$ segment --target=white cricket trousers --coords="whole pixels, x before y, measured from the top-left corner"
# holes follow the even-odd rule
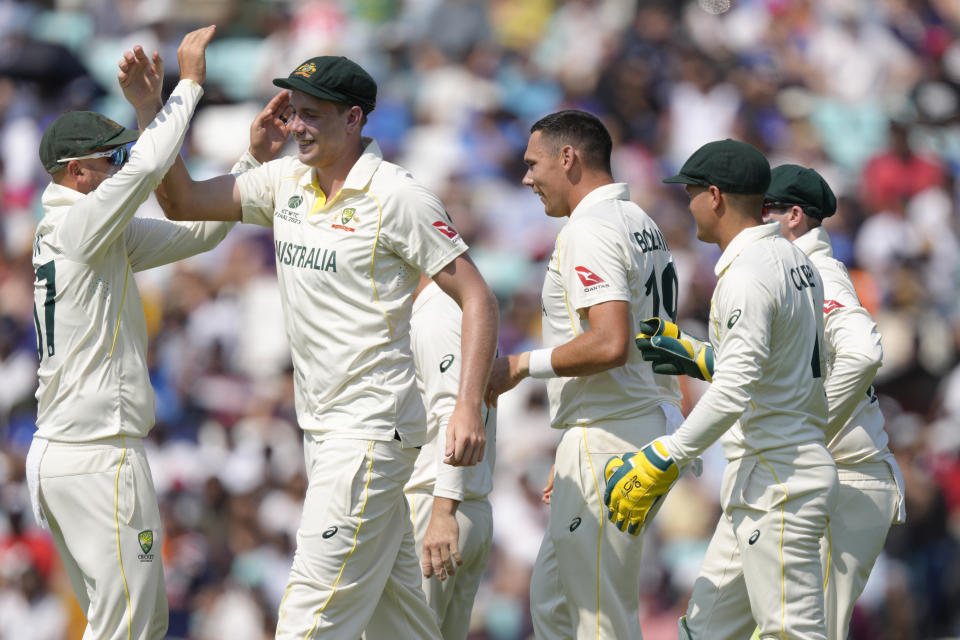
[[[845,640],[854,605],[862,592],[875,562],[883,548],[891,523],[902,522],[902,482],[896,462],[892,459],[888,462],[874,462],[851,465],[838,465],[839,491],[837,507],[832,516],[821,546],[821,557],[825,567],[826,585],[825,591],[827,632],[830,640]]]
[[[414,547],[412,526],[403,489],[412,472],[418,449],[401,447],[400,442],[334,438],[319,440],[314,433],[303,432],[308,484],[294,558],[286,591],[280,605],[276,638],[280,640],[342,639],[357,640],[366,628],[368,640],[440,640],[436,617],[427,604],[421,586],[421,573]],[[374,618],[378,624],[367,627]]]
[[[491,548],[493,527],[492,510],[489,499],[462,500],[455,515],[459,528],[459,539],[458,544],[463,564],[455,567],[456,573],[442,581],[435,576],[422,579],[422,585],[428,603],[437,615],[443,640],[464,640],[468,635],[471,614],[476,594],[485,571]],[[406,494],[411,507],[417,556],[422,556],[424,537],[431,518],[433,495],[421,492],[414,492]]]
[[[161,556],[162,541],[161,520],[152,478],[141,439],[128,435],[81,443],[48,442],[39,462],[39,499],[58,551],[87,622],[83,640],[159,640],[165,637],[168,625],[168,607]]]
[[[823,576],[820,555],[820,542],[837,502],[838,484],[836,467],[829,451],[820,441],[796,446],[784,447],[730,461],[724,473],[721,491],[722,514],[709,545],[687,609],[687,624],[692,640],[743,640],[750,637],[756,623],[761,639],[827,640],[824,609]]]
[[[530,589],[532,619],[536,638],[540,640],[576,639],[631,640],[641,638],[639,622],[639,577],[643,534],[635,536],[620,531],[609,521],[603,499],[605,488],[604,467],[609,458],[638,450],[682,421],[682,414],[674,407],[653,406],[645,415],[628,420],[608,420],[565,430],[557,449],[549,523],[534,567]]]

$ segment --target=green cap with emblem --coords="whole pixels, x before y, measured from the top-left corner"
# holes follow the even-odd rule
[[[360,106],[364,114],[370,113],[376,106],[377,85],[371,76],[359,65],[343,56],[320,56],[309,59],[299,66],[286,78],[273,79],[273,84],[282,88],[297,90],[317,98],[334,102]]]
[[[67,166],[67,163],[60,163],[59,159],[83,156],[100,149],[120,146],[136,140],[140,136],[138,131],[128,129],[99,113],[88,111],[71,111],[62,115],[47,127],[42,137],[39,148],[39,157],[44,168],[49,174],[53,174]]]
[[[785,164],[771,170],[771,182],[766,192],[765,201],[768,206],[781,207],[800,206],[807,215],[821,220],[834,214],[837,206],[837,200],[831,188],[817,171],[794,164]]]
[[[747,143],[730,139],[709,142],[696,150],[683,165],[677,175],[662,181],[666,183],[692,184],[707,187],[713,185],[725,192],[739,194],[765,194],[770,182],[770,166],[765,156],[753,146]]]

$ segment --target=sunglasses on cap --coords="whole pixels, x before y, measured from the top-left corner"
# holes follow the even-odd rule
[[[115,148],[80,156],[57,159],[57,163],[65,163],[73,160],[92,159],[104,157],[109,157],[110,163],[114,166],[121,166],[129,159],[129,151],[127,146],[120,146]]]

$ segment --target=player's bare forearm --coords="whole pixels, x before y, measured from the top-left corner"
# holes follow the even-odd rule
[[[557,375],[567,377],[590,375],[608,370],[626,364],[629,355],[632,333],[628,303],[621,301],[609,301],[588,308],[586,313],[590,328],[572,340],[554,349],[552,356],[552,366]]]
[[[438,285],[460,305],[462,312],[461,337],[461,371],[456,405],[448,425],[446,455],[451,465],[472,465],[483,459],[486,436],[484,423],[481,417],[483,394],[491,369],[496,348],[499,317],[497,301],[468,256],[460,255],[433,277]]]
[[[462,561],[459,548],[459,527],[455,515],[459,505],[459,501],[449,498],[441,497],[434,497],[431,513],[431,518],[424,536],[424,545],[421,557],[421,567],[425,578],[435,575],[442,581],[456,572],[456,566],[462,565]]]

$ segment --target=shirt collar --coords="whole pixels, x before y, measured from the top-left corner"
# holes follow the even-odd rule
[[[828,257],[833,257],[833,253],[829,235],[826,230],[818,226],[810,230],[794,241],[794,244],[809,256],[822,253]]]
[[[65,186],[52,182],[45,188],[41,198],[41,203],[44,208],[71,206],[83,198],[84,194]]]
[[[720,277],[738,256],[749,246],[767,238],[780,235],[780,226],[775,224],[762,224],[744,229],[737,234],[728,245],[719,258],[714,270],[716,276]]]
[[[630,200],[629,189],[626,183],[611,183],[596,188],[587,194],[577,205],[571,213],[570,217],[571,219],[579,213],[588,210],[595,204],[604,200]]]
[[[365,189],[382,161],[382,153],[376,141],[366,137],[367,143],[360,157],[349,171],[341,190],[347,190],[360,191]],[[299,183],[302,187],[314,186],[316,188],[315,170],[308,168],[300,178]],[[328,194],[330,202],[335,194]]]

